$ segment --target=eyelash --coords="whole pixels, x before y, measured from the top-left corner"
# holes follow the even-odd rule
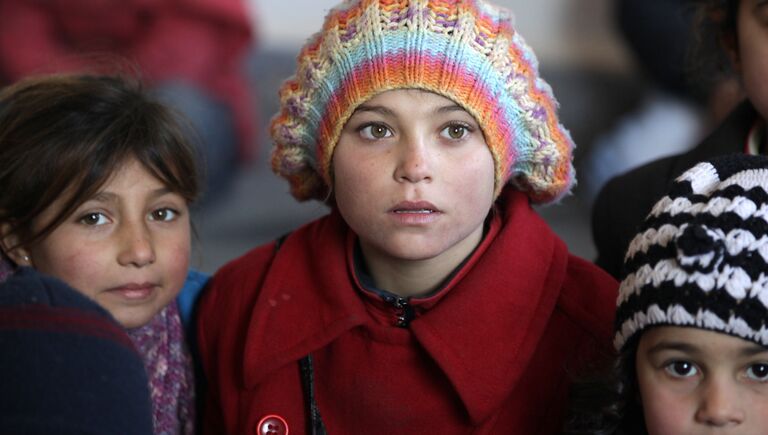
[[[181,216],[181,212],[175,208],[169,207],[161,207],[154,209],[148,213],[148,218],[153,221],[164,222],[168,222],[176,220]],[[77,222],[87,226],[97,227],[106,224],[111,219],[103,212],[97,211],[90,211],[92,212],[87,212],[81,215],[77,218]],[[170,218],[162,219],[164,218],[157,219],[155,215],[160,212],[170,212],[171,216]],[[90,223],[86,220],[93,217],[97,217],[98,218],[97,222]],[[106,220],[107,222],[101,222],[102,219]]]
[[[169,207],[163,207],[156,209],[149,213],[150,219],[153,220],[163,222],[169,222],[178,219],[180,215],[179,211],[173,208]],[[163,219],[154,219],[154,215],[159,212],[169,212],[173,215],[171,218]]]
[[[106,214],[102,212],[87,212],[80,216],[77,220],[78,222],[87,226],[98,226],[103,225],[108,222],[97,223],[99,222],[93,223],[88,223],[86,220],[92,217],[100,217],[108,220]]]
[[[476,130],[470,125],[463,122],[455,121],[447,124],[440,130],[441,136],[449,140],[459,141],[460,140],[466,139],[467,136]],[[450,133],[448,133],[448,137],[443,136],[442,133],[447,130],[451,128],[455,128],[458,127],[464,129],[464,134],[460,138],[456,138],[450,137]]]
[[[384,139],[392,136],[393,132],[391,128],[385,124],[380,122],[369,122],[363,124],[356,128],[356,132],[361,135],[364,139],[373,141],[378,140]],[[370,135],[370,133],[366,135],[365,132],[368,129],[374,127],[380,127],[386,130],[387,135],[382,137],[377,137]]]
[[[768,368],[768,364],[764,363],[754,363],[749,366],[746,371],[747,377],[748,377],[754,381],[763,383],[768,382],[768,373],[766,373],[765,377],[761,378],[757,377],[751,377],[749,373],[755,368],[758,367],[764,368],[762,369]]]
[[[689,361],[683,360],[673,360],[664,364],[663,368],[667,373],[673,377],[682,379],[692,377],[698,374],[700,370],[695,364]],[[695,371],[691,374],[681,374],[677,373],[676,369],[678,364],[685,364],[690,370]]]
[[[361,125],[354,130],[364,138],[364,139],[374,141],[388,138],[393,136],[394,133],[390,127],[383,123],[377,122],[369,122]],[[470,134],[476,131],[474,127],[467,123],[458,121],[453,121],[440,128],[440,136],[446,139],[456,141],[463,140]],[[451,128],[458,128],[456,127],[463,129],[464,133],[461,137],[457,138],[450,137],[450,133],[447,133],[447,136],[442,133]],[[379,127],[385,130],[385,135],[381,137],[376,137],[369,133],[365,134],[366,130],[375,127]]]
[[[683,379],[692,378],[701,374],[701,370],[692,362],[684,360],[674,360],[666,363],[663,367],[666,372],[671,376],[677,379]],[[749,365],[745,371],[745,376],[755,382],[762,383],[768,383],[768,371],[766,372],[764,377],[760,377],[754,374],[754,369],[758,367],[765,369],[768,368],[768,363],[755,363]],[[683,374],[678,373],[675,369],[677,364],[685,364],[689,370],[689,373]],[[754,375],[750,375],[751,372]]]

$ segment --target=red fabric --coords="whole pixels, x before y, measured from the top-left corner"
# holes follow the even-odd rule
[[[504,193],[488,235],[456,277],[436,296],[416,302],[418,315],[406,329],[394,326],[395,310],[361,295],[353,277],[350,253],[354,237],[337,212],[293,232],[276,253],[272,244],[255,249],[218,271],[202,300],[198,326],[202,358],[209,388],[204,434],[252,434],[257,423],[264,415],[277,414],[287,421],[291,434],[306,432],[306,405],[300,382],[298,360],[310,353],[315,358],[317,402],[329,434],[364,434],[423,433],[447,434],[488,433],[518,434],[557,433],[561,423],[571,376],[603,352],[609,353],[617,282],[590,263],[569,255],[565,246],[534,212],[523,194],[510,190]]]
[[[251,28],[244,1],[239,0],[0,0],[0,74],[6,80],[14,81],[31,74],[91,70],[102,65],[94,65],[95,55],[114,54],[140,66],[142,76],[149,82],[177,79],[199,86],[226,104],[233,110],[243,152],[246,157],[252,152],[254,113],[249,87],[242,72],[243,57],[253,43]]]
[[[54,307],[47,305],[42,304],[38,305],[26,305],[22,306],[0,307],[0,330],[4,331],[23,330],[36,330],[42,332],[53,332],[86,335],[116,342],[135,352],[134,345],[122,328],[113,322],[105,322],[105,316],[100,313],[96,314],[85,312],[78,307]]]

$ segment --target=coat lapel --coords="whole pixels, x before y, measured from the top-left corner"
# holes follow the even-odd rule
[[[511,191],[507,209],[503,211],[503,227],[482,255],[482,262],[477,262],[437,305],[412,322],[411,327],[417,339],[446,374],[461,398],[473,422],[479,423],[500,407],[524,373],[551,316],[566,272],[568,255],[564,245],[530,207],[525,196]]]
[[[567,248],[531,208],[526,195],[507,188],[503,194],[502,227],[486,246],[476,252],[476,261],[470,260],[449,286],[440,301],[415,319],[410,327],[416,339],[446,375],[458,393],[471,419],[476,423],[481,422],[501,406],[525,371],[555,307],[565,276],[568,260]],[[347,266],[348,228],[336,211],[330,217],[301,228],[289,236],[275,256],[251,316],[251,323],[247,332],[244,363],[245,388],[253,388],[272,372],[327,344],[346,331],[372,321]]]
[[[346,268],[345,242],[348,229],[337,212],[333,212],[328,218],[319,220],[302,227],[287,237],[276,253],[251,316],[251,322],[247,332],[244,363],[245,388],[253,388],[269,373],[287,364],[295,362],[315,350],[325,345],[346,331],[367,321],[368,317],[365,309],[352,284]]]

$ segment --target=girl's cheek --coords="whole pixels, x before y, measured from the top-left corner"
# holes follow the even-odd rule
[[[683,421],[689,414],[684,405],[685,401],[675,391],[670,391],[662,386],[657,386],[656,388],[652,387],[642,393],[643,411],[649,435],[681,433],[678,429],[679,422]]]
[[[170,257],[171,262],[176,263],[188,263],[191,249],[191,244],[181,241],[174,244],[171,248],[168,253]]]
[[[183,285],[186,278],[190,262],[191,248],[189,243],[180,242],[168,248],[168,253],[169,257],[168,262],[166,265],[169,277],[175,281],[179,282]]]

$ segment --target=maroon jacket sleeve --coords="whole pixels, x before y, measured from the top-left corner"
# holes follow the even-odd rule
[[[6,80],[14,81],[31,74],[48,73],[58,71],[70,71],[83,69],[85,65],[75,51],[63,44],[57,35],[55,20],[47,2],[35,2],[20,0],[2,0],[0,4],[0,28],[2,32],[0,36],[0,72]]]
[[[594,369],[614,356],[613,339],[615,309],[619,283],[606,272],[588,261],[572,255],[569,262],[568,271],[568,277],[560,297],[559,305],[563,312],[573,320],[575,324],[581,325],[585,334],[591,338],[586,340],[580,352],[578,364],[581,370]]]

